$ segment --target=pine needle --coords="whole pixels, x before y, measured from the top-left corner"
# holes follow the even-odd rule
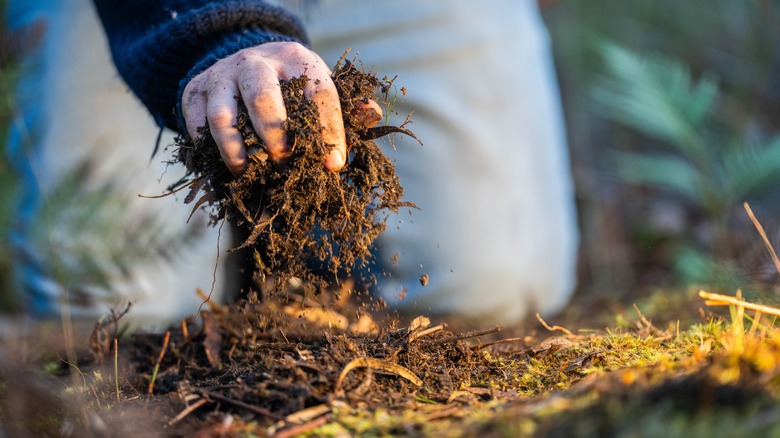
[[[159,370],[160,365],[167,350],[170,338],[170,331],[166,331],[165,338],[164,337],[163,347],[157,359],[149,385],[148,390],[148,394],[151,395],[153,394],[154,383],[155,383]]]
[[[114,338],[114,362],[115,386],[117,401],[118,405],[120,402],[120,394],[118,368],[118,342],[117,338]]]
[[[542,318],[539,313],[536,313],[535,315],[538,321],[549,331],[554,331],[558,330],[563,332],[570,336],[577,336],[572,333],[572,332],[565,328],[557,325],[553,326],[548,325]]]
[[[747,201],[743,205],[749,217],[758,231],[766,247],[767,248],[774,263],[776,269],[780,274],[780,261],[762,226],[753,213]]]
[[[343,381],[348,373],[353,370],[359,368],[367,368],[376,369],[400,376],[408,380],[417,386],[422,386],[422,380],[409,370],[403,366],[380,359],[372,358],[357,358],[348,363],[341,372],[335,386],[335,392],[340,391]]]
[[[780,316],[780,309],[763,305],[747,302],[738,297],[734,297],[708,292],[701,290],[698,295],[704,299],[707,306],[736,306],[770,315]]]

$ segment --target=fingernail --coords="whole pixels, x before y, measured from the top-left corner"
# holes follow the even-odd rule
[[[326,163],[327,167],[333,170],[337,170],[344,166],[345,162],[345,159],[341,152],[337,149],[333,149],[330,153]]]

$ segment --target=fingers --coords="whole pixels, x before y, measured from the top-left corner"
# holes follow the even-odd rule
[[[321,127],[321,134],[324,142],[333,148],[326,158],[325,167],[331,170],[338,170],[342,168],[345,162],[346,152],[346,139],[341,111],[341,107],[336,88],[332,81],[328,77],[328,80],[316,82],[312,80],[309,81],[304,89],[304,95],[316,103],[318,107]]]
[[[239,95],[234,80],[224,80],[214,84],[208,91],[207,95],[206,114],[208,120],[210,132],[218,147],[222,158],[229,170],[236,176],[242,174],[247,165],[246,150],[241,133],[236,127],[236,123],[238,111],[235,96]]]
[[[250,119],[255,130],[265,143],[266,151],[272,160],[277,161],[284,159],[289,155],[286,143],[286,135],[282,125],[287,116],[286,110],[282,96],[280,84],[274,69],[263,62],[244,69],[240,73],[239,80],[242,98],[245,103]]]
[[[283,74],[288,78],[306,74],[309,79],[304,89],[304,96],[317,104],[322,132],[321,133],[324,142],[332,147],[330,154],[326,157],[325,166],[331,170],[338,170],[343,167],[346,157],[346,138],[338,93],[337,89],[330,76],[330,71],[320,57],[314,53],[304,48],[304,52],[290,53],[283,64]]]
[[[246,105],[252,125],[263,140],[271,160],[280,161],[289,155],[286,144],[286,135],[282,127],[287,115],[278,80],[307,75],[310,79],[304,89],[304,96],[317,104],[322,129],[321,134],[324,142],[333,148],[325,160],[325,167],[331,170],[338,170],[344,165],[346,157],[346,139],[337,88],[330,77],[330,71],[319,56],[298,43],[267,43],[256,47],[245,49],[219,61],[211,67],[190,81],[185,88],[182,99],[182,111],[190,138],[198,138],[197,128],[207,119],[210,132],[228,169],[235,175],[243,173],[247,165],[247,151],[240,133],[236,127],[237,109],[236,96],[240,96]]]
[[[198,135],[197,129],[202,126],[207,125],[206,108],[206,89],[202,86],[203,76],[198,76],[189,82],[185,88],[182,99],[182,109],[187,131],[191,139],[196,139]]]
[[[185,88],[182,100],[182,111],[189,135],[193,140],[199,136],[198,129],[206,123],[226,166],[233,175],[237,176],[244,172],[247,165],[246,150],[240,133],[236,127],[237,109],[237,102],[234,97],[238,92],[234,82],[228,78],[221,78],[217,75],[203,74],[193,79]]]

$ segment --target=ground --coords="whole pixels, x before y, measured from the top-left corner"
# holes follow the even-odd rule
[[[77,339],[78,365],[69,365],[63,350],[39,351],[25,358],[20,350],[2,360],[2,422],[10,436],[273,436],[406,436],[747,436],[778,433],[780,353],[770,307],[756,320],[750,302],[731,297],[733,316],[709,306],[695,291],[664,291],[624,310],[614,302],[586,319],[576,315],[592,303],[578,297],[571,312],[548,322],[537,318],[515,327],[485,326],[483,330],[453,331],[443,322],[419,317],[400,327],[390,313],[376,319],[354,307],[349,297],[322,296],[316,300],[292,292],[287,302],[250,300],[230,306],[209,305],[199,318],[180,322],[164,333],[119,334],[121,318],[111,318],[96,326],[90,338]],[[561,324],[571,316],[589,326]],[[450,327],[463,323],[452,317]],[[734,318],[757,321],[747,325]]]

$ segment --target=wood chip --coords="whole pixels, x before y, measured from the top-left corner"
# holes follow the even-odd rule
[[[204,326],[203,330],[205,334],[205,338],[203,344],[207,358],[211,366],[218,367],[221,362],[220,357],[222,336],[218,322],[213,318],[209,312],[203,311],[202,315],[204,322]]]

